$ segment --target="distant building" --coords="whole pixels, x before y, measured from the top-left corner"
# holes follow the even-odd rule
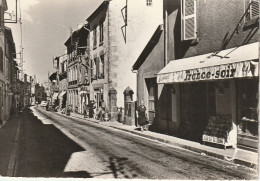
[[[91,81],[90,86],[90,99],[95,101],[98,108],[100,106],[102,101],[104,101],[109,109],[114,120],[117,111],[117,107],[124,107],[124,90],[129,86],[132,90],[136,90],[136,83],[135,74],[132,72],[131,67],[155,30],[162,21],[162,9],[163,3],[159,0],[150,1],[144,0],[132,0],[130,1],[114,0],[109,1],[105,0],[101,4],[87,19],[90,31],[90,42],[89,46],[90,50]]]
[[[89,74],[88,76],[89,68],[89,57],[88,55],[89,47],[88,45],[89,37],[88,24],[81,26],[78,30],[72,32],[71,36],[66,40],[65,45],[67,48],[67,79],[68,85],[67,96],[67,105],[72,105],[72,109],[74,112],[83,113],[82,108],[84,103],[88,104],[90,97],[89,87],[87,87],[89,80]]]
[[[39,105],[41,102],[42,101],[46,101],[47,99],[47,94],[46,94],[44,86],[39,84],[40,83],[36,83],[35,86],[35,101],[38,102]]]
[[[59,80],[58,78],[59,84],[59,93],[58,97],[59,103],[59,108],[62,109],[66,107],[67,99],[68,82],[67,79],[67,54],[66,54],[59,56],[58,68]]]

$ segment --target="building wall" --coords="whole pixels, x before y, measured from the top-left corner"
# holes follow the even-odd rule
[[[146,81],[146,79],[154,78],[155,79],[156,78],[156,74],[164,67],[164,33],[165,32],[161,31],[159,36],[150,42],[152,47],[148,50],[146,52],[147,56],[143,57],[143,63],[139,68],[137,72],[137,98],[139,101],[144,99],[145,105],[147,108],[149,107],[148,102],[148,95],[149,97],[148,89]],[[171,103],[170,102],[169,100],[167,104],[167,90],[165,93],[165,87],[167,87],[163,85],[159,85],[158,88],[158,101],[156,104],[156,117],[154,121],[152,126],[154,130],[159,131],[165,130],[163,129],[167,127],[167,121],[164,116],[166,112],[170,111],[171,106],[167,106]],[[159,122],[158,121],[160,120],[160,124],[158,124]],[[163,123],[161,122],[165,122],[165,124]]]
[[[4,52],[5,52],[5,48],[4,43],[5,39],[4,22],[3,24],[4,18],[4,13],[7,9],[6,5],[3,5],[7,3],[6,2],[5,0],[0,0],[1,10],[0,8],[1,17],[0,30],[1,28],[0,44],[0,48],[1,48],[3,53],[1,56],[0,61],[2,61],[3,69],[4,70],[0,70],[0,123],[7,120],[9,115],[9,106],[8,104],[9,102],[8,90],[6,86],[6,75],[8,71],[8,69],[6,69],[7,64]]]
[[[185,41],[181,41],[181,20],[180,1],[172,1],[168,0],[168,35],[169,39],[168,48],[168,59],[171,60],[189,57],[208,53],[243,45],[255,42],[259,40],[258,29],[258,25],[252,25],[245,23],[244,18],[241,22],[241,26],[238,27],[236,32],[236,27],[243,15],[245,10],[248,6],[249,0],[229,0],[231,1],[221,0],[217,1],[213,0],[196,1],[197,3],[196,15],[197,21],[197,33],[198,41],[194,43],[194,41],[190,40]],[[227,41],[223,47],[224,38]]]
[[[89,37],[90,43],[90,58],[92,62],[93,65],[94,63],[94,59],[99,59],[100,62],[100,56],[104,55],[104,78],[100,78],[98,77],[94,79],[92,79],[92,83],[90,86],[90,100],[94,100],[97,101],[95,97],[96,91],[101,91],[102,89],[105,102],[108,103],[108,90],[109,92],[108,83],[108,64],[109,66],[108,59],[108,10],[108,6],[106,6],[90,21],[88,22],[90,26],[90,39]],[[102,43],[100,43],[100,22],[103,22],[103,37],[104,39]],[[95,47],[94,45],[94,29],[96,26],[96,31],[97,43]],[[91,70],[89,68],[89,75],[91,74]]]
[[[196,15],[197,29],[197,39],[193,40],[188,40],[182,41],[181,35],[182,31],[181,24],[181,0],[178,1],[164,0],[164,10],[167,10],[168,15],[166,17],[167,21],[168,41],[167,47],[168,61],[173,61],[176,59],[180,59],[199,55],[218,51],[259,41],[259,35],[258,33],[259,25],[258,21],[245,22],[244,19],[240,21],[249,3],[249,0],[229,0],[231,1],[221,0],[217,1],[213,0],[205,0],[197,1]],[[233,97],[234,91],[236,88],[236,84],[230,84],[231,88],[225,90],[225,95],[216,95],[216,108],[217,114],[221,115],[232,114],[234,132],[236,132],[236,110],[232,107],[236,104]],[[176,101],[172,101],[172,111],[180,106],[180,102],[175,100]],[[177,123],[181,120],[177,114]],[[177,93],[179,90],[179,86],[176,87]],[[178,124],[177,125],[174,129],[178,129]],[[233,92],[229,92],[232,87]],[[161,125],[165,124],[162,120]],[[172,118],[175,116],[172,113]],[[236,25],[240,22],[239,26]]]
[[[124,24],[124,20],[121,14],[121,9],[126,5],[126,1],[116,0],[112,0],[109,5],[110,6],[109,11],[109,45],[110,49],[109,54],[109,67],[111,79],[111,83],[110,87],[114,87],[117,91],[117,103],[119,107],[123,107],[124,99],[123,91],[129,86],[134,92],[136,95],[136,75],[132,72],[131,68],[134,63],[142,51],[156,29],[158,25],[162,24],[162,1],[158,0],[154,0],[152,6],[146,6],[146,0],[134,0],[128,1],[127,8],[127,16],[126,39],[125,43],[121,28]],[[134,99],[136,96],[134,94]]]
[[[91,99],[94,99],[94,89],[102,89],[105,102],[109,105],[109,89],[115,88],[117,92],[117,106],[124,107],[124,91],[128,86],[135,91],[134,100],[136,97],[136,75],[132,72],[131,68],[135,61],[137,59],[159,24],[162,24],[162,2],[159,0],[154,0],[152,6],[148,7],[146,5],[146,0],[132,0],[127,2],[127,23],[126,32],[123,30],[126,35],[126,43],[121,28],[125,23],[120,10],[126,6],[126,1],[118,0],[109,1],[108,6],[104,8],[94,16],[88,22],[90,25],[90,41],[91,59],[97,58],[104,53],[105,69],[105,78],[101,79],[93,80],[90,86],[90,94]],[[99,45],[99,25],[100,19],[104,21],[103,27],[104,37],[104,41],[102,45]],[[93,48],[93,32],[95,24],[97,27],[97,47]]]

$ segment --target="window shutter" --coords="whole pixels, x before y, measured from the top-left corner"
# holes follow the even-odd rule
[[[96,67],[96,77],[99,78],[99,58],[97,58],[95,59]]]
[[[93,78],[93,59],[91,59],[90,61],[91,67],[90,65],[91,69],[91,78]]]
[[[256,0],[251,0],[250,13],[250,19],[252,19],[256,17],[259,17],[259,2]]]
[[[196,16],[196,0],[182,0],[181,6],[182,5],[181,9],[182,19],[182,39],[185,40],[191,40],[196,38],[197,37],[197,33]]]

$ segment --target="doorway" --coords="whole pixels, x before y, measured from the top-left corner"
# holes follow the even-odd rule
[[[215,115],[215,109],[216,111],[215,104],[216,106],[215,99],[215,90],[214,83],[202,82],[196,82],[194,83],[185,83],[180,86],[181,96],[181,110],[180,108],[181,115],[181,119],[179,131],[179,136],[189,140],[201,142],[203,133],[206,128],[209,119],[209,115]]]
[[[152,124],[154,120],[155,119],[157,107],[158,99],[158,86],[156,80],[156,78],[147,78],[145,79],[148,93],[148,119]]]

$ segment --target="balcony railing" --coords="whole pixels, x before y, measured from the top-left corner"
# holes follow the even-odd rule
[[[79,82],[76,80],[68,82],[68,85],[71,86],[75,85]]]

